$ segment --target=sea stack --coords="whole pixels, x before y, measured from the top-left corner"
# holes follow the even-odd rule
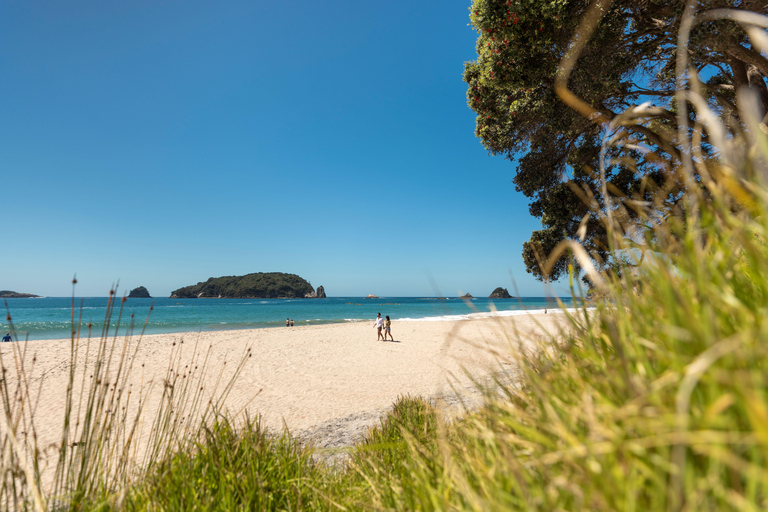
[[[128,298],[152,298],[147,289],[142,286],[138,286],[140,287],[135,288],[128,293]]]
[[[489,296],[489,298],[494,299],[508,299],[513,298],[509,293],[507,289],[501,287],[497,287]]]
[[[323,286],[321,285],[320,287],[319,285],[315,293],[317,298],[327,298],[326,293]]]

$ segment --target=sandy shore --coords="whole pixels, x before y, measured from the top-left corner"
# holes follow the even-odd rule
[[[470,400],[478,398],[471,379],[514,368],[509,348],[520,338],[526,345],[546,332],[555,332],[565,316],[559,311],[545,315],[523,315],[503,318],[454,321],[393,321],[392,328],[395,342],[377,341],[373,321],[301,327],[152,335],[132,339],[127,346],[131,351],[138,345],[134,367],[129,379],[135,390],[152,382],[153,393],[158,394],[166,377],[173,349],[182,362],[181,368],[188,364],[195,344],[204,351],[210,349],[209,366],[201,384],[211,393],[223,367],[225,377],[230,374],[248,347],[252,350],[224,405],[232,413],[248,413],[252,418],[259,414],[270,429],[286,427],[293,433],[324,447],[348,445],[370,425],[374,424],[399,396],[407,394],[451,399],[457,392]],[[26,375],[34,394],[36,430],[40,446],[49,446],[59,441],[70,362],[70,340],[42,340],[16,344],[0,344],[0,351],[10,379],[14,374],[15,358],[24,357]],[[145,415],[152,418],[158,399],[146,401]],[[83,363],[85,340],[80,345],[80,368],[89,368]],[[91,341],[91,359],[97,341]]]

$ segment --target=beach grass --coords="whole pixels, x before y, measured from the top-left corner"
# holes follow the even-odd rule
[[[37,414],[44,377],[33,378],[36,356],[26,357],[27,343],[12,343],[9,357],[0,352],[0,404],[0,509],[23,510],[85,510],[119,506],[137,474],[148,469],[157,460],[164,460],[172,453],[183,451],[218,414],[227,395],[250,353],[247,348],[230,375],[225,377],[223,367],[213,386],[205,386],[210,350],[204,352],[195,343],[190,354],[184,354],[184,341],[173,344],[166,372],[160,382],[144,382],[136,389],[128,378],[137,371],[137,353],[148,317],[139,334],[134,334],[135,322],[132,314],[126,323],[122,317],[125,298],[119,301],[113,288],[110,292],[102,333],[92,336],[90,323],[84,325],[73,293],[71,312],[72,326],[64,405],[61,417],[51,418]],[[39,424],[61,423],[60,440],[53,445],[41,446],[38,440]],[[144,414],[146,403],[158,387],[153,417]],[[12,315],[9,310],[7,319],[13,331]]]
[[[236,426],[230,418],[223,416],[210,426],[204,428],[198,440],[185,451],[179,451],[153,465],[142,481],[130,489],[123,506],[127,510],[311,510],[323,488],[324,476],[320,467],[311,462],[311,450],[286,434],[269,436],[258,420],[247,419]]]

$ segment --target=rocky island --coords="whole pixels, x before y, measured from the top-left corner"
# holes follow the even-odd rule
[[[471,294],[467,293],[466,294],[459,297],[461,299],[469,300],[470,299],[474,299],[474,298]]]
[[[224,276],[215,278],[211,277],[207,281],[184,287],[171,292],[170,298],[308,298],[325,297],[325,290],[321,285],[316,292],[309,282],[297,275],[277,272],[270,273],[254,273],[241,276]]]
[[[323,286],[319,286],[315,292],[305,295],[305,298],[327,298],[325,291]]]
[[[138,286],[140,287],[135,288],[128,293],[128,298],[152,298],[147,289],[143,286]]]
[[[494,299],[506,299],[515,298],[511,296],[506,288],[498,287],[489,295],[489,298]]]
[[[41,296],[26,293],[22,293],[6,290],[2,290],[0,293],[0,298],[40,298]]]

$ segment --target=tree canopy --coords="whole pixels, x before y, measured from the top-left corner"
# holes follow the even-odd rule
[[[464,80],[468,85],[468,104],[477,114],[475,132],[491,155],[504,155],[517,165],[512,183],[530,200],[529,213],[541,219],[542,226],[522,248],[527,270],[540,279],[561,277],[567,266],[563,258],[547,274],[539,263],[563,240],[580,238],[585,248],[604,262],[608,260],[607,232],[594,205],[603,203],[598,167],[605,126],[570,109],[555,94],[554,86],[559,63],[569,49],[578,26],[592,2],[584,0],[474,0],[469,17],[477,33],[477,60],[465,64]],[[567,88],[594,108],[603,119],[613,119],[631,106],[650,101],[643,117],[627,128],[636,142],[611,156],[605,177],[612,204],[662,200],[663,206],[672,208],[685,194],[683,183],[676,175],[681,149],[676,145],[675,68],[678,32],[686,2],[681,0],[621,0],[604,2],[607,9],[568,78]],[[696,84],[713,109],[739,124],[739,113],[734,101],[737,88],[750,87],[758,93],[763,114],[768,110],[768,60],[752,47],[746,32],[731,20],[712,20],[696,24],[691,34],[688,50],[689,65],[696,71]],[[698,0],[696,14],[717,8],[732,8],[768,13],[766,2],[753,0]],[[698,149],[706,156],[711,152],[705,130]]]

